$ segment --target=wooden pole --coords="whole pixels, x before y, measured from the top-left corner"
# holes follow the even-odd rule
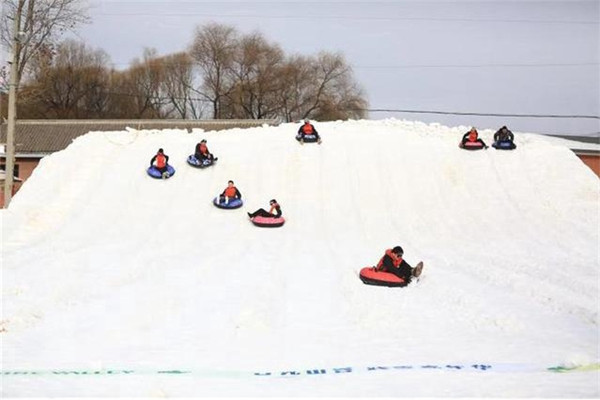
[[[14,182],[15,148],[14,142],[16,119],[16,103],[18,80],[18,57],[20,42],[20,20],[21,8],[20,6],[14,17],[12,56],[10,76],[9,87],[8,116],[7,133],[7,141],[5,151],[6,160],[4,194],[4,208],[8,208],[11,200]]]

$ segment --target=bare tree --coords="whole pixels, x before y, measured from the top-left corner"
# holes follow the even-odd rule
[[[29,62],[41,48],[57,44],[61,36],[66,32],[74,29],[80,24],[88,22],[87,11],[83,0],[3,0],[3,17],[0,23],[0,37],[3,47],[16,52],[18,61],[17,83],[20,83],[22,77],[28,66]],[[12,21],[18,14],[21,18],[20,34],[17,47],[12,50]]]
[[[355,82],[351,68],[342,55],[322,52],[315,56],[296,55],[287,57],[279,46],[269,42],[258,32],[241,36],[234,28],[214,23],[197,29],[188,53],[183,52],[159,57],[155,50],[145,49],[142,59],[135,59],[126,71],[117,71],[108,69],[108,56],[102,51],[94,51],[83,44],[69,41],[57,44],[48,36],[46,42],[38,42],[35,53],[29,48],[21,54],[27,58],[30,81],[21,91],[23,98],[20,104],[26,111],[25,115],[60,118],[202,118],[206,107],[213,118],[281,118],[287,121],[309,118],[324,120],[364,117],[367,104],[362,91]],[[12,0],[14,14],[27,13],[42,4],[47,6],[61,4],[66,7],[76,5],[76,0]],[[32,33],[31,38],[39,37]]]
[[[213,112],[213,118],[217,119],[222,117],[221,104],[224,99],[231,92],[230,74],[237,44],[237,32],[234,28],[214,23],[197,28],[193,42],[190,49],[190,54],[197,64],[200,70],[203,82],[202,86],[197,93],[212,104]]]
[[[163,80],[161,83],[163,87],[162,91],[167,101],[165,105],[167,116],[174,114],[179,118],[185,119],[189,117],[199,118],[200,110],[197,102],[194,100],[192,91],[194,82],[192,59],[187,53],[182,52],[160,58],[158,61],[163,64]]]
[[[0,69],[0,123],[2,123],[4,119],[7,115],[8,97],[9,86],[8,85],[9,82],[8,77],[8,71],[6,66],[1,66]]]
[[[136,118],[199,118],[202,113],[202,106],[194,96],[194,75],[193,60],[187,53],[183,52],[160,57],[155,50],[146,49],[142,60],[135,60],[128,70],[113,77],[113,97],[120,105],[125,101],[131,103],[124,108]]]
[[[328,120],[360,119],[365,117],[368,104],[362,95],[362,91],[354,86],[349,84],[348,86],[341,86],[332,92],[322,96],[318,109],[311,115],[314,119],[323,121]]]
[[[312,67],[312,75],[311,94],[309,98],[309,106],[303,110],[302,118],[307,118],[319,108],[323,99],[327,98],[336,82],[350,72],[350,69],[341,55],[321,52],[317,57]]]
[[[93,50],[81,42],[67,40],[58,46],[55,53],[50,54],[43,58],[37,57],[35,64],[35,73],[23,88],[23,96],[21,104],[27,104],[25,115],[49,118],[100,118],[106,114],[107,108],[109,83],[108,56],[103,50]]]
[[[343,57],[338,54],[334,55],[325,53],[320,53],[317,66],[317,79],[318,89],[314,100],[316,105],[310,108],[304,117],[311,116],[316,119],[321,120],[330,120],[354,118],[363,118],[366,114],[366,109],[368,105],[363,92],[354,81],[351,67],[347,65]]]
[[[157,56],[156,50],[152,49],[145,49],[143,59],[141,60],[134,60],[131,67],[128,71],[127,78],[128,93],[132,95],[131,100],[134,104],[135,110],[134,118],[160,118],[165,116],[160,112],[167,101],[163,91],[163,82],[165,71],[164,65]]]
[[[288,122],[296,120],[300,118],[313,102],[312,97],[313,92],[312,75],[312,67],[313,59],[309,57],[296,55],[289,58],[281,70],[279,75],[280,89],[278,96],[281,107],[280,112],[282,118]]]
[[[109,82],[109,98],[107,114],[111,118],[119,119],[126,118],[132,118],[136,115],[137,109],[135,102],[136,95],[134,86],[133,86],[129,71],[123,71],[111,70]]]
[[[281,117],[288,121],[292,121],[307,118],[322,120],[357,118],[364,117],[367,104],[363,93],[354,81],[352,71],[342,55],[322,52],[315,57],[297,56],[290,57],[279,75],[281,80],[279,96],[281,107]]]
[[[278,116],[281,106],[278,101],[277,95],[280,90],[280,82],[279,75],[284,63],[284,53],[278,46],[270,44],[259,32],[242,37],[237,47],[232,68],[233,82],[232,91],[229,96],[229,104],[233,112],[232,117],[258,119],[274,117]]]

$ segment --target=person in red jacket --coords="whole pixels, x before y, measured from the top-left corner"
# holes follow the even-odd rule
[[[242,196],[238,189],[234,186],[234,181],[230,180],[229,179],[227,188],[219,195],[219,202],[227,204],[229,201],[229,199],[234,199],[232,198],[240,199],[243,197]]]
[[[269,211],[264,210],[266,209],[261,208],[252,213],[249,212],[247,213],[250,218],[252,218],[256,216],[260,216],[268,218],[277,218],[281,217],[282,213],[280,206],[275,199],[271,199],[269,203],[271,207]]]
[[[301,145],[302,143],[303,145],[305,136],[310,135],[315,136],[317,140],[317,143],[321,144],[321,139],[315,127],[310,122],[308,119],[305,119],[303,125],[299,128],[298,133],[296,137],[296,139],[300,141]]]
[[[475,127],[472,127],[470,131],[464,134],[460,144],[460,147],[465,147],[465,143],[469,142],[472,143],[479,143],[481,144],[483,148],[487,149],[488,147],[483,141],[483,140],[478,137],[478,133]]]
[[[396,246],[392,249],[387,249],[383,257],[381,258],[376,267],[377,271],[387,272],[395,275],[404,280],[408,285],[413,277],[417,277],[421,274],[423,265],[421,262],[414,268],[409,265],[403,258],[403,250],[401,246]]]
[[[150,167],[154,166],[157,170],[161,172],[164,178],[166,173],[168,175],[167,168],[169,158],[169,156],[164,154],[164,152],[162,148],[158,149],[158,150],[157,154],[153,156],[150,162]],[[156,161],[156,165],[154,165],[155,160]]]
[[[206,139],[202,139],[196,146],[195,149],[195,153],[194,155],[196,159],[202,163],[206,160],[209,160],[211,163],[216,160],[212,153],[210,153],[207,147],[207,143]]]

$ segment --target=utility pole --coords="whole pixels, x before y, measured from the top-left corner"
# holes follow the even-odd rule
[[[5,174],[4,197],[4,208],[7,208],[12,198],[12,194],[14,181],[15,147],[14,142],[16,119],[16,102],[18,79],[18,59],[21,36],[20,31],[20,23],[21,9],[19,9],[14,18],[13,33],[12,56],[9,87],[8,115],[7,134],[7,141],[5,151]]]

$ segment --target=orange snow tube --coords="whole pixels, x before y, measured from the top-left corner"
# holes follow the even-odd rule
[[[407,282],[403,279],[389,272],[377,271],[375,267],[366,267],[361,270],[359,276],[363,283],[377,286],[398,287],[406,286]]]

